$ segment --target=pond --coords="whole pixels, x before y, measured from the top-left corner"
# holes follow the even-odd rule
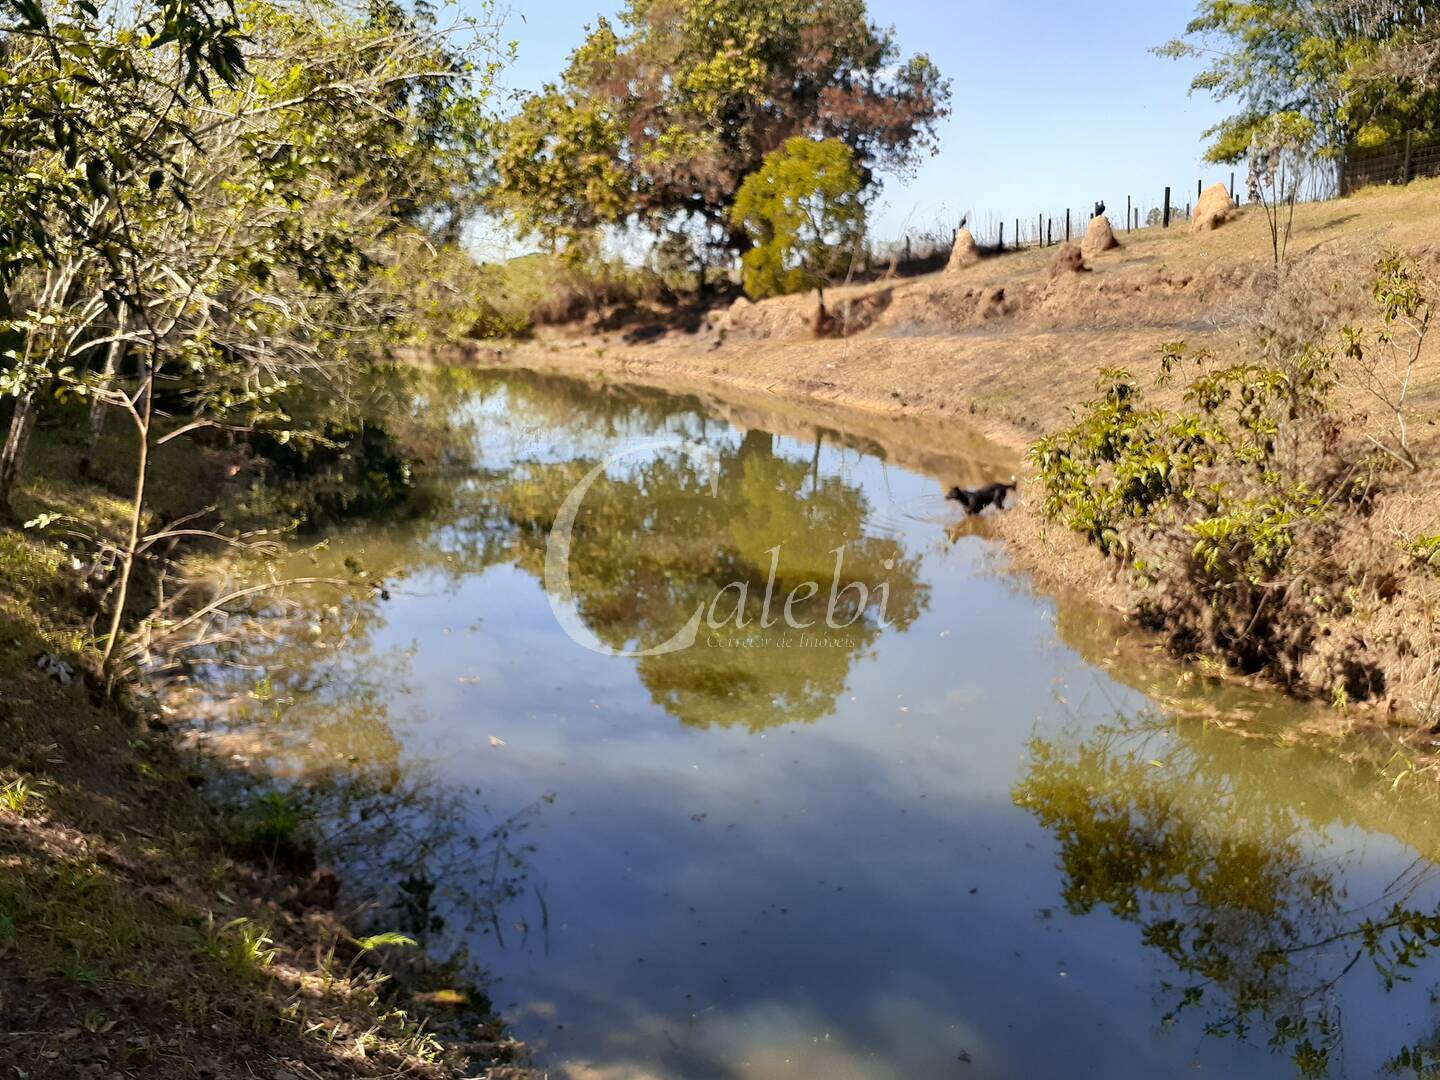
[[[970,434],[930,424],[857,420],[518,372],[443,375],[415,408],[448,411],[468,450],[448,453],[423,516],[342,530],[294,548],[286,572],[357,570],[385,581],[384,594],[292,593],[267,634],[235,646],[202,682],[214,708],[205,737],[229,753],[253,737],[279,773],[313,795],[346,878],[375,892],[377,922],[417,935],[435,956],[469,955],[499,1010],[552,1075],[579,1077],[803,1077],[1343,1075],[1420,1072],[1440,1051],[1440,971],[1424,954],[1440,937],[1433,804],[1330,755],[1283,746],[1303,708],[1186,673],[1133,647],[1104,615],[1041,594],[1008,570],[996,542],[942,497],[949,484],[1009,477],[1016,462]],[[1214,722],[1222,714],[1264,738],[1243,738]]]

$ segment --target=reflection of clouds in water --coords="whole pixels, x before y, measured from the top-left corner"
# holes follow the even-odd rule
[[[1116,769],[1111,748],[1089,768],[1044,772],[1024,741],[1034,733],[1068,748],[1118,713],[1136,715],[1154,686],[1124,666],[1099,670],[1112,638],[1106,621],[1041,599],[994,569],[983,517],[946,539],[939,483],[846,450],[722,427],[682,401],[536,384],[493,395],[477,429],[483,464],[425,519],[341,535],[317,561],[359,554],[367,570],[407,583],[389,604],[374,600],[273,652],[249,643],[275,685],[249,704],[253,724],[276,723],[288,754],[323,774],[373,776],[392,808],[405,799],[414,813],[388,824],[402,851],[466,854],[472,837],[525,856],[497,891],[495,862],[412,860],[401,869],[417,916],[439,910],[441,946],[469,946],[506,1014],[569,1078],[1053,1076],[1079,1060],[1094,1076],[1174,1076],[1194,1063],[1231,1076],[1292,1073],[1261,1044],[1191,1039],[1203,1017],[1184,1014],[1185,1030],[1160,1030],[1156,985],[1177,975],[1168,956],[1146,943],[1123,901],[1070,911],[1064,890],[1078,880],[1088,895],[1171,849],[1230,856],[1247,815],[1300,813],[1304,855],[1326,854],[1313,833],[1367,810],[1348,767],[1243,746],[1194,726],[1144,723],[1134,771]],[[666,664],[634,665],[578,650],[558,633],[535,567],[549,521],[579,469],[622,440],[682,429],[716,447],[730,467],[718,496],[664,457],[609,475],[588,504],[574,570],[595,629],[615,641],[661,639],[726,582],[747,580],[756,601],[768,577],[770,545],[785,541],[784,583],[829,576],[838,542],[849,539],[845,576],[892,583],[891,612],[909,594],[904,633],[875,628],[852,649],[695,649]],[[1400,807],[1380,798],[1329,850],[1371,849],[1376,859],[1327,871],[1359,903],[1395,876],[1396,846],[1364,827],[1395,831]],[[1392,1033],[1421,1030],[1357,971],[1345,982],[1347,1023],[1377,1047],[1348,1043],[1348,1067],[1393,1047]],[[1281,829],[1244,849],[1270,858],[1273,873],[1213,875],[1199,858],[1202,885],[1229,884],[1231,942],[1263,941],[1264,905],[1244,906],[1253,882],[1285,880]],[[559,793],[522,837],[492,831],[547,791]],[[1158,891],[1152,883],[1136,894],[1177,903],[1198,889]],[[1158,806],[1178,828],[1136,828]],[[1023,808],[1011,800],[1017,779],[1037,780]],[[1426,851],[1434,828],[1414,820],[1412,842]],[[1201,843],[1176,846],[1199,823]]]
[[[573,1060],[559,1063],[553,1071],[564,1080],[649,1080],[654,1077],[731,1076],[767,1080],[905,1080],[917,1076],[908,1033],[927,1032],[926,1059],[934,1060],[934,1042],[942,1043],[956,1066],[972,1062],[993,1078],[1010,1074],[979,1031],[933,1010],[913,998],[881,994],[865,1005],[866,1029],[891,1033],[890,1043],[861,1047],[831,1018],[811,1008],[777,1001],[755,1002],[736,1009],[711,1008],[692,1015],[683,1027],[663,1016],[639,1015],[605,1042],[606,1064]],[[669,1047],[663,1064],[653,1061],[656,1046]]]

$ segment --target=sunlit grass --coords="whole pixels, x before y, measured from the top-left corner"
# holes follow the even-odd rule
[[[27,811],[38,808],[41,800],[35,787],[23,777],[18,777],[0,786],[0,809],[21,817],[26,816]]]
[[[217,926],[212,914],[207,922],[206,950],[231,977],[252,982],[261,981],[270,969],[279,953],[269,929],[243,917],[236,918]]]

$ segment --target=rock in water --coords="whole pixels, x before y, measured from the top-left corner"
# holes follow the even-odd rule
[[[1216,183],[1203,191],[1195,206],[1190,227],[1192,232],[1203,232],[1217,228],[1229,220],[1233,215],[1235,206],[1224,184]]]
[[[1091,219],[1084,237],[1081,242],[1081,252],[1085,258],[1121,246],[1115,236],[1107,216],[1102,214]]]
[[[946,269],[951,271],[962,269],[977,263],[980,259],[980,254],[972,234],[969,229],[960,229],[956,234]]]

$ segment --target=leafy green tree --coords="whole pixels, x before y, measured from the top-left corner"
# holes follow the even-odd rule
[[[1183,36],[1156,49],[1159,54],[1179,58],[1205,58],[1208,66],[1192,81],[1192,89],[1241,103],[1236,113],[1207,130],[1207,160],[1232,163],[1246,158],[1258,127],[1285,113],[1299,115],[1315,126],[1318,149],[1333,156],[1347,146],[1378,144],[1407,130],[1433,131],[1440,119],[1434,79],[1416,78],[1417,70],[1433,72],[1433,37],[1440,4],[1427,0],[1415,3],[1366,0],[1265,0],[1239,4],[1224,0],[1203,0]]]
[[[80,393],[129,419],[136,447],[129,511],[120,530],[82,522],[104,561],[116,565],[102,660],[112,677],[125,669],[123,630],[142,614],[131,588],[134,567],[156,546],[206,530],[173,528],[150,519],[147,483],[150,454],[160,444],[207,426],[311,438],[276,407],[286,389],[300,381],[326,380],[341,404],[349,372],[380,336],[413,332],[420,311],[406,276],[447,265],[412,257],[417,246],[444,251],[474,204],[488,77],[494,73],[494,27],[470,23],[471,39],[437,26],[424,4],[411,13],[381,0],[359,10],[325,5],[302,9],[250,0],[237,9],[149,1],[102,19],[87,0],[18,4],[2,40],[14,76],[0,81],[0,134],[12,152],[0,166],[0,265],[6,345],[0,389],[15,399],[9,434],[0,453],[0,500],[7,501],[42,392]]]
[[[949,84],[923,54],[901,61],[892,33],[869,23],[863,0],[629,0],[615,24],[602,18],[574,54],[560,79],[529,99],[500,132],[491,205],[509,216],[520,231],[556,248],[581,242],[601,227],[635,224],[660,231],[686,220],[702,236],[698,248],[743,253],[750,241],[728,214],[732,195],[771,153],[796,136],[838,139],[853,151],[862,186],[869,187],[877,170],[905,171],[935,144],[935,126],[948,112]]]
[[[815,288],[823,295],[823,287],[852,262],[865,233],[865,208],[862,196],[863,179],[849,147],[838,139],[814,140],[798,136],[767,156],[761,168],[744,181],[730,210],[731,221],[745,230],[753,245],[741,258],[745,291],[754,299]]]
[[[93,328],[124,308],[137,309],[136,284],[126,267],[146,258],[148,245],[134,227],[138,202],[183,209],[188,197],[176,166],[187,145],[189,104],[209,105],[216,86],[237,83],[244,71],[239,20],[232,5],[214,0],[165,0],[103,15],[91,0],[12,0],[0,7],[0,50],[5,78],[0,79],[0,391],[14,398],[10,428],[0,453],[0,514],[9,515],[9,498],[35,418],[36,395],[52,373],[81,348],[103,343]]]

